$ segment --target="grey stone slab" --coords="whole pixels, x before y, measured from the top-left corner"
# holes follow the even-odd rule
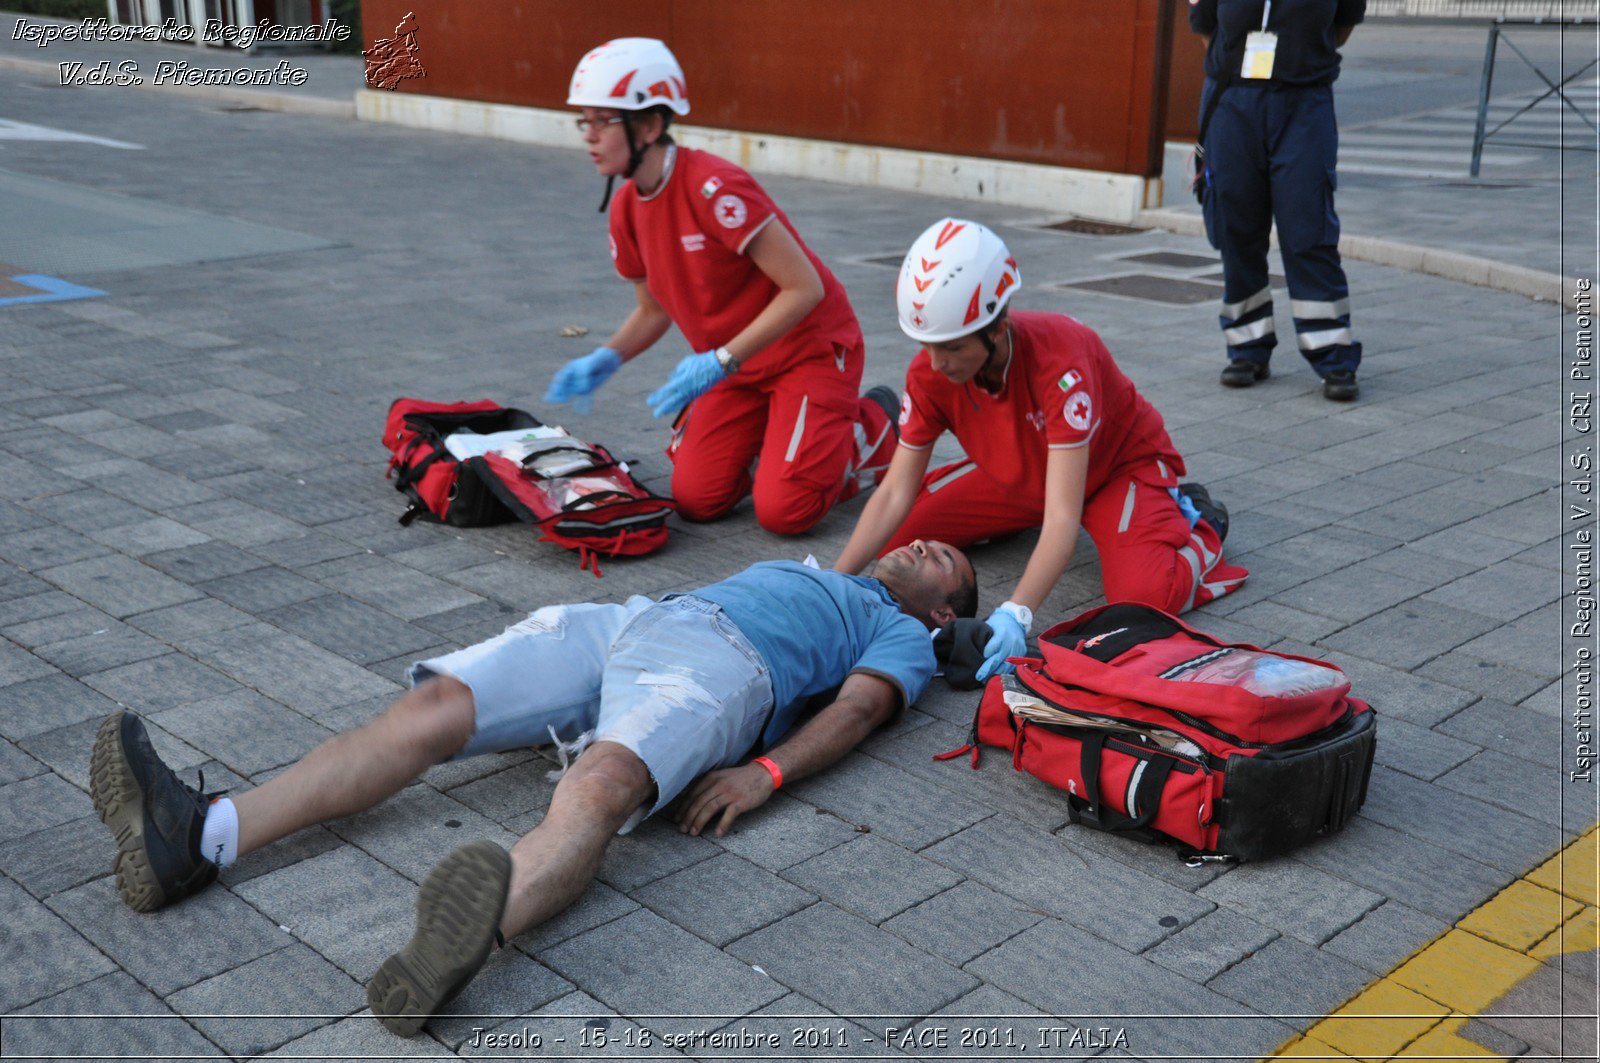
[[[0,864],[10,878],[36,897],[42,899],[112,872],[115,844],[97,820],[91,816],[70,821],[18,838],[11,838],[0,845]]]
[[[168,997],[168,1003],[225,1051],[238,1055],[257,1055],[334,1021],[328,1015],[354,1012],[365,1005],[365,988],[305,946],[296,943],[196,984]]]
[[[86,533],[93,530],[116,527],[152,518],[156,515],[148,510],[94,488],[80,490],[29,500],[26,505],[29,510],[60,525]]]
[[[495,602],[481,601],[473,604],[418,618],[413,622],[418,626],[467,644],[471,644],[491,637],[524,618],[528,610],[514,609]]]
[[[815,903],[816,896],[751,863],[727,852],[635,890],[632,897],[674,924],[719,947]]]
[[[969,826],[991,813],[981,805],[951,788],[936,787],[881,760],[857,754],[821,773],[806,779],[791,788],[792,795],[816,807],[912,849],[920,849]]]
[[[115,971],[32,1004],[20,1014],[6,1017],[6,1049],[9,1056],[58,1056],[65,1052],[80,1057],[104,1056],[114,1058],[195,1058],[216,1057],[219,1048],[125,972]]]
[[[1364,967],[1369,971],[1380,974],[1387,973],[1449,928],[1448,924],[1407,906],[1398,901],[1390,899],[1366,914],[1357,922],[1324,943],[1322,949]]]
[[[968,756],[936,762],[934,756],[967,745],[970,724],[956,725],[940,721],[915,730],[875,750],[874,755],[915,776],[960,793],[988,807],[1002,811],[1051,831],[1067,824],[1069,815],[1064,793],[1030,775],[1014,770],[1004,750],[983,749],[978,770],[972,770]]]
[[[1361,990],[1372,979],[1369,972],[1341,958],[1288,937],[1275,940],[1209,981],[1206,986],[1256,1009],[1283,1019],[1296,1029],[1305,1030]]]
[[[1164,967],[1198,984],[1202,984],[1262,949],[1279,936],[1278,932],[1227,908],[1219,908],[1162,942],[1143,955]]]
[[[847,1020],[800,994],[791,992],[768,1005],[713,1032],[718,1037],[740,1039],[723,1042],[730,1047],[697,1049],[705,1054],[698,1058],[711,1058],[710,1053],[729,1055],[735,1052],[748,1053],[747,1058],[800,1063],[805,1060],[844,1056],[905,1057],[887,1046],[882,1025],[869,1029],[874,1019],[864,1017],[864,1023]],[[691,1052],[698,1048],[685,1046]]]
[[[879,923],[957,884],[962,877],[948,869],[924,859],[890,841],[866,835],[785,870],[783,876],[800,887],[874,923]]]
[[[111,554],[44,570],[38,574],[53,585],[120,619],[136,614],[197,599],[202,595],[194,589],[130,558]]]
[[[182,654],[169,652],[165,655],[98,672],[84,677],[84,683],[121,704],[141,712],[153,714],[193,703],[242,692],[239,684],[216,670]]]
[[[296,571],[327,561],[367,552],[362,546],[330,535],[321,530],[313,530],[299,536],[253,546],[251,552],[270,563]]]
[[[1430,584],[1383,571],[1367,562],[1352,564],[1336,564],[1330,574],[1308,581],[1278,595],[1272,600],[1309,612],[1352,624],[1423,594],[1431,588]]]
[[[600,882],[593,882],[571,906],[539,926],[513,939],[511,943],[531,955],[538,956],[542,950],[554,946],[639,909],[641,906],[626,895]]]
[[[48,527],[8,534],[0,538],[0,560],[8,561],[24,571],[33,572],[104,555],[109,552],[104,546],[92,540],[60,527]]]
[[[1547,967],[1535,972],[1487,1008],[1477,1021],[1527,1045],[1531,1050],[1528,1058],[1593,1059],[1597,1035],[1594,1003],[1600,996],[1594,978]]]
[[[1472,639],[1495,626],[1495,621],[1480,615],[1421,601],[1411,601],[1376,614],[1325,639],[1324,643],[1334,649],[1393,667],[1409,670]]]
[[[198,636],[245,625],[253,622],[250,615],[214,599],[204,599],[128,617],[127,623],[161,640],[174,643],[190,640]]]
[[[313,721],[251,690],[237,690],[151,714],[151,719],[161,727],[244,777],[296,761],[334,733]]]
[[[7,739],[18,740],[90,719],[97,720],[119,708],[116,703],[71,677],[57,673],[7,686],[0,686],[0,731]]]
[[[379,1023],[368,1011],[364,1010],[351,1018],[333,1022],[282,1046],[268,1054],[268,1058],[286,1058],[302,1063],[333,1063],[351,1059],[376,1060],[423,1058],[441,1058],[444,1053],[439,1043],[426,1035],[407,1040],[398,1038]]]
[[[263,566],[252,570],[207,581],[196,585],[205,593],[247,612],[259,615],[284,606],[314,598],[325,593],[321,586],[289,570],[275,566]]]
[[[509,850],[518,838],[457,801],[424,785],[413,785],[369,811],[331,823],[329,829],[418,884],[446,854],[469,842],[481,839],[491,841]]]
[[[417,661],[438,658],[463,648],[459,643],[440,643],[430,645],[424,648],[397,656],[365,664],[368,671],[399,686],[410,686],[410,670]]]
[[[0,786],[0,837],[17,838],[79,818],[91,811],[87,796],[58,775],[52,773],[35,776]]]
[[[1071,1016],[1081,1021],[1103,1016],[1125,1031],[1129,1051],[1144,1055],[1213,1058],[1246,1058],[1264,1056],[1291,1036],[1291,1029],[1161,966],[1057,920],[1046,920],[968,964],[966,969],[988,983],[1054,1015]],[[1063,957],[1071,957],[1074,967],[1095,973],[1093,978],[1068,979],[1058,976]],[[1172,1016],[1176,1018],[1124,1018],[1137,1009],[1139,1013]],[[1129,1002],[1159,1002],[1147,1012],[1148,1004]]]
[[[1141,951],[1213,909],[1213,903],[1104,856],[1076,851],[1056,837],[1003,814],[994,817],[924,851],[923,855],[1046,914],[1052,915]],[[1027,860],[1017,860],[1017,853],[1027,853]]]
[[[373,563],[349,574],[317,577],[324,586],[369,604],[407,621],[481,602],[484,596],[450,582],[420,573],[415,569],[386,559],[370,558]]]
[[[1563,630],[1562,603],[1551,603],[1514,621],[1496,626],[1461,647],[1464,653],[1486,660],[1512,664],[1519,669],[1548,680],[1561,675],[1566,667],[1561,639]]]
[[[236,499],[227,499],[183,507],[167,515],[217,540],[248,548],[300,536],[307,532],[304,524]]]
[[[116,964],[77,932],[68,920],[64,921],[8,879],[0,877],[0,904],[6,912],[6,933],[0,936],[0,969],[6,970],[6,977],[0,981],[0,1008],[9,1013],[66,988],[91,980],[116,968]]]
[[[1515,703],[1520,702],[1546,684],[1550,677],[1533,674],[1525,667],[1515,667],[1503,661],[1487,659],[1462,647],[1435,658],[1416,670],[1417,675],[1436,679],[1490,699]]]
[[[1557,826],[1533,820],[1439,785],[1420,781],[1385,768],[1374,767],[1362,816],[1416,838],[1425,840],[1447,850],[1518,874],[1534,866],[1569,840]],[[1462,824],[1471,824],[1471,831],[1463,831]]]
[[[628,834],[618,836],[609,844],[597,877],[614,888],[627,892],[717,855],[722,851],[711,839],[680,833],[676,825],[660,814],[646,820]],[[523,817],[506,824],[513,832],[524,833],[532,827],[531,817]]]
[[[1468,858],[1358,816],[1340,833],[1312,843],[1296,852],[1297,860],[1440,919],[1454,921],[1498,892],[1514,875],[1489,864],[1493,853],[1480,853],[1478,859]]]
[[[314,526],[361,514],[361,507],[352,500],[337,498],[310,486],[303,480],[264,471],[215,478],[213,482],[216,487],[237,499],[247,499],[251,505],[301,525]]]
[[[820,903],[731,944],[726,951],[763,970],[774,979],[842,1015],[924,1016],[978,987],[978,979],[827,903]],[[855,957],[852,963],[839,963],[840,956]]]
[[[88,533],[90,538],[129,556],[140,558],[160,552],[196,545],[208,541],[207,535],[165,517],[155,517],[116,527],[95,530]]]
[[[1559,827],[1572,834],[1582,833],[1597,822],[1597,805],[1592,782],[1573,782],[1567,772],[1559,770],[1559,764],[1552,763],[1543,771],[1532,771],[1526,761],[1485,750],[1439,778],[1438,785],[1544,824]]]
[[[310,858],[326,853],[343,845],[343,839],[324,827],[316,826],[295,832],[288,837],[246,854],[222,873],[223,881],[231,887]]]
[[[55,668],[33,654],[9,641],[0,641],[0,688],[48,676],[56,676],[60,674]]]
[[[1475,755],[1480,750],[1477,746],[1398,719],[1379,718],[1380,739],[1375,750],[1375,762],[1425,781],[1431,781]]]
[[[1548,571],[1507,559],[1427,593],[1424,600],[1487,615],[1504,622],[1512,621],[1557,599],[1561,593],[1559,580]]]
[[[289,927],[287,933],[310,947],[364,984],[381,962],[408,942],[415,927],[416,885],[355,847],[342,847],[235,885],[233,891],[277,925]]]
[[[206,540],[197,544],[183,546],[145,555],[144,563],[188,584],[194,585],[264,567],[266,563],[262,558],[227,543]]]
[[[392,560],[428,574],[442,577],[495,560],[494,552],[465,538],[461,537],[421,546],[413,546],[388,554]]]
[[[665,1025],[693,1028],[693,1016],[714,1011],[733,1016],[745,1014],[784,995],[783,987],[651,912],[637,911],[543,951],[542,960],[558,973],[624,1014],[680,1017],[680,1023]],[[652,958],[648,965],[637,962],[642,955]]]
[[[89,790],[89,765],[94,738],[101,720],[90,719],[24,739],[21,744],[33,756],[47,763],[55,773],[82,790]],[[189,777],[188,770],[208,762],[206,756],[152,723],[147,729],[154,747],[165,763]]]
[[[163,996],[293,943],[291,937],[224,888],[213,887],[157,914],[137,913],[124,905],[111,876],[50,897],[47,904],[122,968],[158,994]]]
[[[1436,730],[1477,746],[1547,767],[1558,762],[1567,729],[1564,722],[1553,721],[1545,714],[1485,698],[1464,709],[1437,725]]]
[[[124,627],[120,623],[100,610],[74,603],[75,608],[54,612],[48,616],[14,625],[6,632],[7,637],[20,646],[35,651],[40,647]]]
[[[0,601],[0,633],[16,641],[14,632],[18,627],[30,624],[36,621],[74,612],[84,607],[75,598],[53,589],[45,589],[40,593]]]
[[[49,769],[9,741],[0,741],[0,786],[41,774]]]
[[[1423,727],[1432,727],[1478,699],[1477,695],[1463,688],[1387,666],[1335,653],[1329,659],[1343,670],[1352,681],[1352,694],[1369,702],[1382,719],[1392,716]]]
[[[657,1032],[630,1021],[585,992],[575,991],[530,1011],[528,1015],[480,1030],[474,1029],[458,1051],[465,1058],[504,1058],[507,1052],[550,1050],[572,1056],[624,1059],[638,1059],[643,1052],[651,1057],[670,1060],[689,1058],[667,1046],[663,1035],[690,1036],[693,1030],[668,1029]]]
[[[963,964],[1038,922],[1045,915],[1027,907],[1025,903],[997,893],[970,881],[964,881],[882,923],[881,927],[921,949],[957,964]]]
[[[460,760],[446,762],[429,769],[423,776],[423,781],[441,791],[447,791],[492,775],[539,757],[533,749],[520,749],[499,753],[485,754]],[[548,761],[544,761],[547,768],[556,766]]]
[[[157,657],[170,652],[170,647],[127,625],[117,624],[108,628],[101,628],[82,636],[36,648],[33,652],[68,675],[81,676]]]
[[[319,647],[266,625],[250,625],[196,638],[183,647],[194,656],[246,686],[252,687],[269,697],[313,717],[324,711],[379,695],[397,695],[397,686]]]
[[[715,844],[770,871],[780,871],[851,840],[858,835],[853,826],[821,810],[779,792],[759,808],[740,817],[725,836],[711,839]]]
[[[434,633],[409,624],[370,606],[339,594],[324,594],[317,597],[261,613],[262,619],[350,660],[367,665],[423,650],[436,645],[439,639]]]
[[[1199,891],[1199,895],[1295,938],[1316,946],[1349,925],[1383,901],[1381,895],[1336,878],[1289,858],[1240,865]]]

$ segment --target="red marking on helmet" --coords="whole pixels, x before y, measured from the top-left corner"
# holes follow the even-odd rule
[[[634,70],[629,72],[619,80],[609,94],[612,97],[625,97],[632,78],[638,71]]]
[[[925,308],[926,304],[913,301],[912,305],[914,309],[919,311]]]
[[[914,284],[919,292],[924,291],[932,284],[932,277],[925,279],[918,277],[913,277]]]
[[[650,85],[647,95],[658,96],[663,96],[669,99],[674,98],[673,88],[668,80],[663,80]]]
[[[1006,265],[1010,267],[1014,271],[1018,270],[1019,268],[1014,256],[1009,256],[1005,261]]]
[[[981,284],[974,291],[963,324],[970,324],[976,320],[979,314],[980,306]]]
[[[997,286],[995,293],[996,298],[1001,297],[1015,282],[1014,275],[1008,272],[1003,274]]]
[[[966,227],[965,223],[960,224],[956,224],[952,222],[947,222],[936,240],[935,250],[942,248],[946,242],[947,242]]]
[[[678,98],[687,98],[687,92],[686,87],[681,79],[673,76],[672,81],[676,88]]]
[[[928,273],[932,273],[935,268],[941,263],[938,259],[930,263],[925,257],[921,262],[923,272]]]

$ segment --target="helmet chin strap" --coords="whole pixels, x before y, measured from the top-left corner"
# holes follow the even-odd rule
[[[978,337],[987,352],[987,357],[985,362],[974,376],[980,379],[984,378],[992,367],[997,354],[998,346],[985,329],[978,332]],[[1007,326],[1006,335],[1009,342],[1009,326]]]
[[[623,111],[621,116],[624,131],[629,149],[629,162],[623,176],[631,179],[651,145],[639,145],[636,141],[630,112]],[[615,178],[614,174],[608,175],[604,195],[597,212],[605,213],[612,195]]]

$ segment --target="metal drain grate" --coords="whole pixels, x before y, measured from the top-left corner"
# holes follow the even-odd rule
[[[1118,260],[1150,266],[1184,270],[1218,266],[1217,258],[1166,251],[1158,251],[1130,255],[1116,256]]]
[[[1147,230],[1131,226],[1079,218],[1071,218],[1064,221],[1041,226],[1042,228],[1054,231],[1068,232],[1081,235],[1100,236],[1111,236],[1128,235],[1146,232]]]
[[[1080,290],[1169,305],[1193,305],[1220,300],[1223,290],[1221,285],[1147,273],[1134,274],[1062,283],[1054,287]]]

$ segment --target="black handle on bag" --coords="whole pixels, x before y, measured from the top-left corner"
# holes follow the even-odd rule
[[[1092,731],[1082,739],[1080,750],[1080,765],[1086,793],[1080,797],[1084,808],[1069,799],[1069,816],[1072,823],[1109,831],[1127,831],[1145,828],[1153,821],[1160,808],[1160,797],[1173,765],[1169,757],[1152,757],[1145,761],[1145,769],[1138,782],[1129,810],[1133,815],[1122,814],[1103,807],[1100,795],[1101,766],[1106,734]]]

